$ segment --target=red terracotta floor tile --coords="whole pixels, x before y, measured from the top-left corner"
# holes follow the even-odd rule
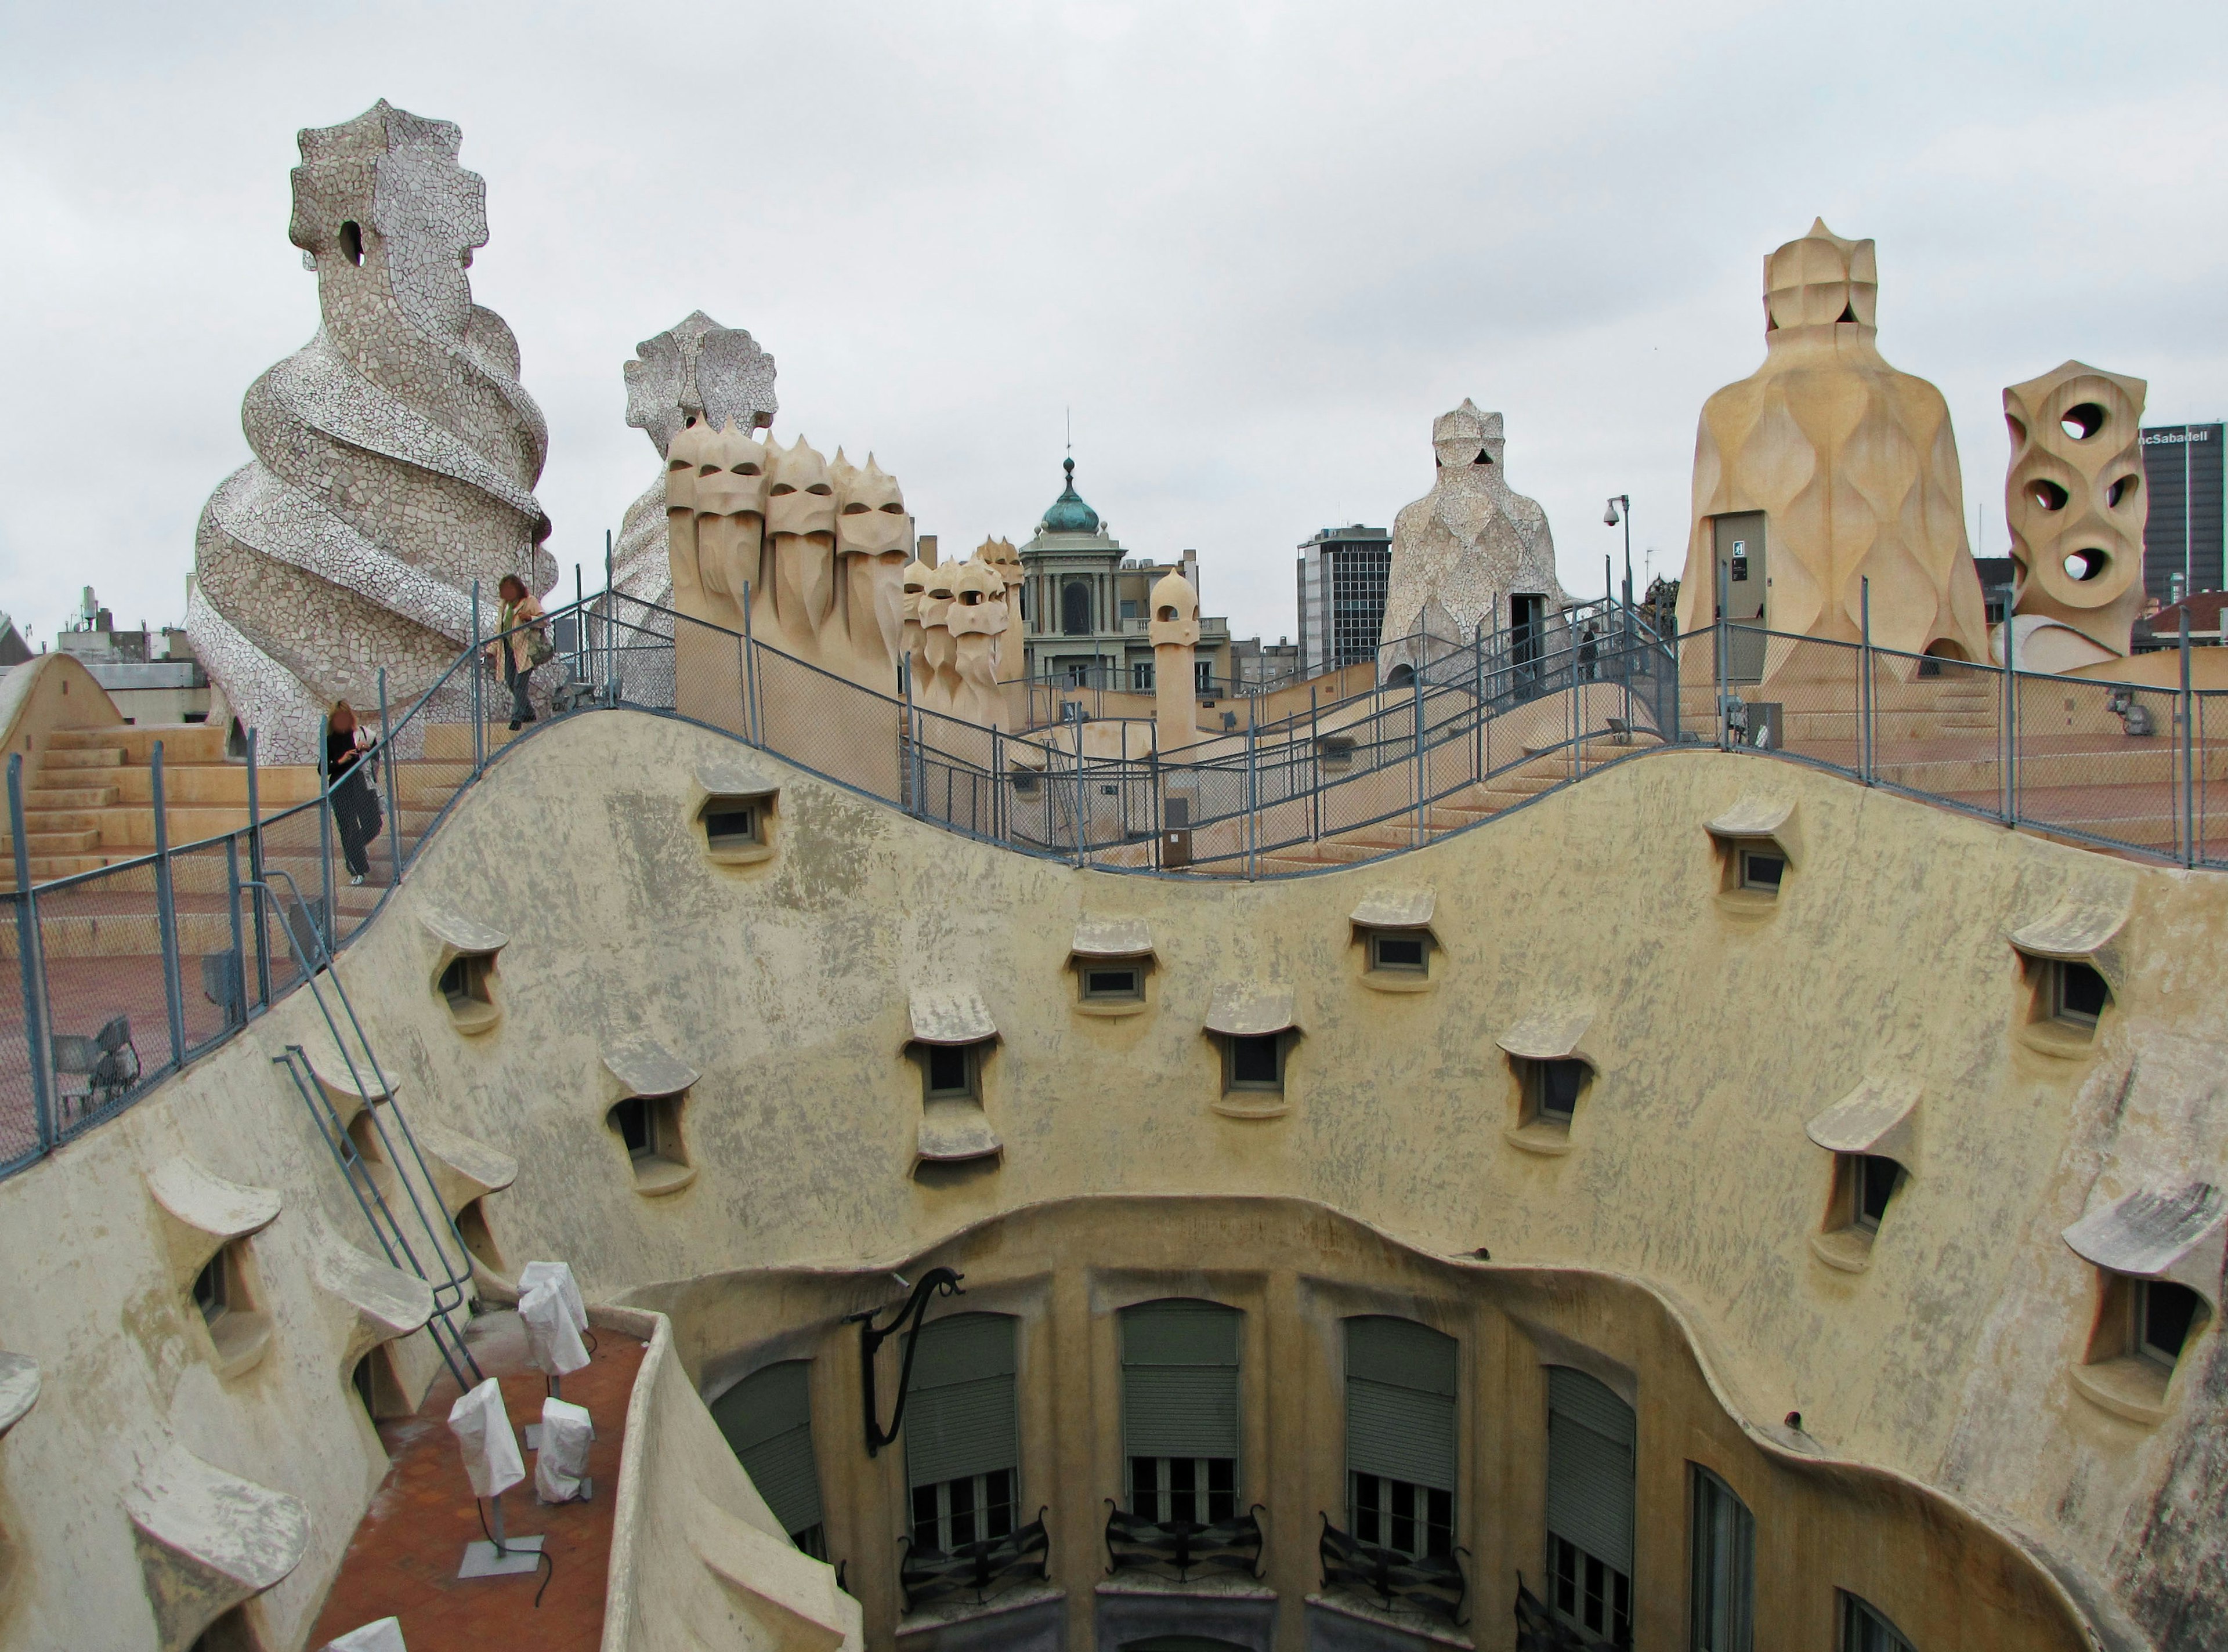
[[[332,1637],[380,1617],[396,1616],[411,1652],[482,1652],[487,1648],[528,1645],[554,1652],[592,1652],[600,1642],[607,1565],[625,1414],[644,1346],[620,1332],[600,1330],[591,1365],[563,1380],[563,1398],[588,1407],[598,1430],[588,1462],[595,1491],[592,1502],[545,1508],[532,1495],[534,1455],[526,1452],[528,1479],[504,1496],[507,1528],[515,1536],[544,1533],[550,1563],[531,1576],[461,1581],[455,1576],[464,1543],[482,1535],[472,1493],[445,1419],[458,1389],[446,1375],[433,1386],[419,1413],[379,1425],[392,1466],[349,1545],[307,1645],[320,1649]],[[545,1388],[541,1375],[525,1366],[515,1316],[496,1315],[474,1324],[473,1349],[485,1374],[498,1377],[514,1426],[538,1421]]]

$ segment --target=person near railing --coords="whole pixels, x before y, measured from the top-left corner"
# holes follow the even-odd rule
[[[519,576],[505,574],[498,587],[502,600],[496,638],[488,645],[490,659],[499,659],[503,681],[511,689],[512,703],[509,729],[514,732],[537,718],[528,699],[528,682],[533,671],[551,658],[554,649],[548,637],[545,613]]]
[[[368,870],[368,848],[383,825],[378,798],[371,780],[375,772],[363,762],[373,743],[371,735],[360,724],[351,706],[345,699],[336,702],[329,714],[325,733],[328,796],[352,886],[362,884]]]
[[[1581,679],[1591,680],[1595,678],[1598,648],[1596,628],[1590,619],[1584,627],[1578,649],[1578,674]]]

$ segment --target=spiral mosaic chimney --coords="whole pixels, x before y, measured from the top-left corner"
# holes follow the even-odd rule
[[[483,623],[492,617],[499,578],[515,573],[539,596],[555,584],[555,560],[542,546],[551,526],[532,491],[547,455],[544,417],[520,383],[517,342],[502,317],[472,302],[467,271],[487,235],[483,179],[458,165],[461,129],[381,103],[345,124],[300,131],[290,237],[317,278],[321,324],[309,343],[258,378],[243,399],[242,423],[254,459],[221,484],[202,513],[187,630],[239,724],[259,730],[261,754],[271,762],[312,762],[323,717],[334,699],[375,705],[379,667],[387,667],[389,703],[407,705],[447,667],[470,636],[472,582],[481,584]]]

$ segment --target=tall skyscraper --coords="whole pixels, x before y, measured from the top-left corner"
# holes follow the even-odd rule
[[[1297,565],[1299,671],[1305,677],[1374,657],[1383,620],[1391,557],[1390,531],[1358,525],[1325,529],[1300,545]]]
[[[2224,589],[2223,424],[2207,424],[2144,427],[2141,435],[2148,509],[2144,537],[2145,584],[2149,595],[2162,603],[2171,600],[2173,577],[2184,574],[2183,594]]]

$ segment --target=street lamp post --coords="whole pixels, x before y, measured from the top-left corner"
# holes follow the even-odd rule
[[[1634,641],[1632,571],[1630,563],[1629,496],[1619,495],[1609,498],[1604,520],[1606,526],[1617,526],[1622,522],[1624,532],[1624,573],[1622,610],[1622,645],[1619,650],[1619,678],[1624,687],[1624,713],[1629,726],[1631,715],[1630,679]]]
[[[1621,522],[1624,529],[1624,602],[1629,608],[1633,599],[1630,551],[1629,496],[1618,495],[1609,498],[1604,520],[1605,525],[1617,527]]]

